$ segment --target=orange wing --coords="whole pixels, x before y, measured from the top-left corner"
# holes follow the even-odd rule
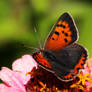
[[[45,43],[44,48],[48,50],[59,50],[66,47],[67,45],[71,44],[77,40],[78,36],[77,28],[76,28],[72,18],[68,13],[63,13],[65,14],[61,15],[57,22],[51,31],[51,32],[47,39]]]

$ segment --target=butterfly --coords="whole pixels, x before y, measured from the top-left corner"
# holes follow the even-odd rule
[[[86,62],[88,56],[87,51],[82,45],[80,45],[77,43],[75,42],[78,40],[79,34],[78,36],[78,31],[72,18],[70,14],[66,12],[64,13],[63,13],[57,21],[46,40],[43,48],[42,48],[38,51],[37,51],[32,54],[33,58],[35,59],[39,66],[52,73],[59,79],[63,81],[69,81],[74,79],[74,77],[75,79],[78,73],[79,73],[80,69],[83,69],[83,67]]]

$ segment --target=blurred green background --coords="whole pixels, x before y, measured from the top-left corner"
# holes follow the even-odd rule
[[[19,58],[25,54],[30,54],[34,51],[33,50],[29,48],[32,47],[39,48],[38,39],[39,38],[41,39],[41,43],[43,44],[45,39],[53,25],[60,16],[61,14],[65,12],[69,12],[73,17],[78,28],[79,32],[79,39],[78,43],[82,44],[83,45],[88,49],[89,53],[89,57],[92,57],[92,46],[91,48],[92,42],[92,35],[91,37],[92,31],[92,0],[52,0],[0,0],[0,67],[5,66],[11,67],[12,62],[18,58]],[[34,32],[34,28],[38,29],[37,30],[37,33]],[[25,45],[22,45],[23,44]]]

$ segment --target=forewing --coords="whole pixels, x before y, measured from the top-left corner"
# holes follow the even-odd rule
[[[64,13],[64,14],[60,16],[60,17],[52,29],[51,32],[48,37],[45,43],[44,48],[47,50],[54,50],[52,51],[57,50],[64,48],[68,45],[76,41],[78,37],[77,27],[76,29],[75,24],[72,18],[68,13]]]

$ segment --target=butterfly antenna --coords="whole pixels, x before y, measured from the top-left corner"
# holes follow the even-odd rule
[[[41,41],[39,34],[37,34],[36,26],[35,28],[34,26],[35,35],[36,33],[36,38],[37,38],[40,49],[42,48]]]
[[[33,50],[40,50],[38,48],[32,47],[22,44],[21,44],[23,47],[32,49]]]

